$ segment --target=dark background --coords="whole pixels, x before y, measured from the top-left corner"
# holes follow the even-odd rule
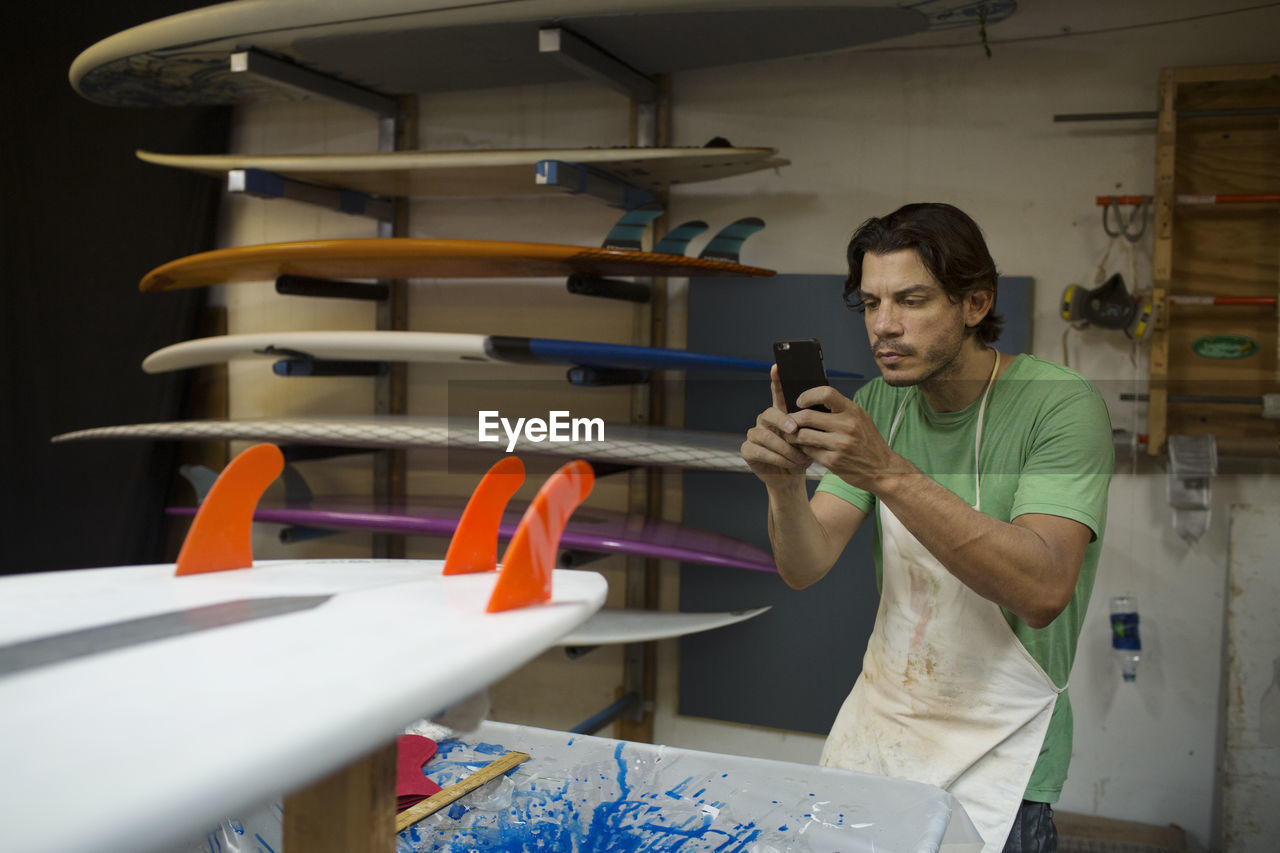
[[[23,4],[8,9],[4,41],[5,118],[0,137],[3,280],[0,284],[0,402],[3,443],[0,471],[0,574],[169,560],[162,512],[177,445],[133,441],[50,445],[51,436],[77,428],[176,418],[184,406],[184,372],[158,377],[141,373],[141,358],[161,346],[196,335],[204,292],[140,294],[137,281],[151,268],[179,256],[212,247],[220,182],[139,162],[132,153],[138,148],[170,152],[225,152],[228,143],[229,109],[139,110],[98,106],[74,93],[66,74],[77,54],[100,39],[138,23],[205,4],[170,0],[128,0],[118,3]]]

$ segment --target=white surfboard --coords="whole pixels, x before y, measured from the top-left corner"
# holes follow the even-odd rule
[[[312,0],[240,0],[201,8],[146,23],[107,38],[88,48],[73,62],[69,75],[72,85],[87,98],[104,104],[150,106],[230,102],[287,96],[287,91],[230,70],[228,56],[249,46],[350,83],[388,94],[472,89],[581,79],[579,69],[540,49],[540,29],[561,27],[594,45],[644,75],[836,50],[935,29],[993,24],[1016,10],[1013,0],[807,0],[802,4],[773,0],[529,0],[365,0],[359,3],[317,3]]]
[[[754,618],[769,610],[769,605],[748,610],[721,612],[692,612],[656,611],[636,609],[601,609],[586,622],[558,641],[557,645],[568,647],[583,647],[653,641],[680,637],[724,627]]]
[[[288,375],[309,372],[309,362],[338,360],[389,361],[446,364],[487,364],[494,365],[531,364],[648,370],[653,369],[693,369],[739,371],[767,374],[772,362],[654,347],[582,341],[459,333],[396,331],[307,331],[220,335],[179,342],[151,353],[142,363],[144,372],[159,373],[210,365],[245,358],[285,360],[277,372]],[[831,370],[831,375],[848,375]]]
[[[333,560],[329,561],[264,561],[250,569],[174,577],[174,565],[153,565],[0,577],[0,737],[3,741],[5,796],[0,799],[0,849],[25,853],[101,849],[106,838],[114,849],[158,850],[202,833],[225,817],[297,788],[380,747],[415,719],[440,711],[511,672],[574,629],[599,608],[606,596],[606,580],[592,572],[557,570],[550,604],[491,614],[484,612],[498,572],[442,577],[440,561]],[[255,615],[254,606],[300,600],[300,606]]]
[[[750,469],[739,453],[744,434],[659,428],[605,427],[603,440],[589,440],[584,430],[576,440],[554,441],[550,439],[534,441],[521,431],[512,445],[501,426],[482,433],[479,422],[461,422],[438,418],[371,417],[337,419],[219,420],[174,421],[99,427],[65,433],[53,438],[53,442],[114,439],[206,440],[247,440],[286,444],[306,444],[373,448],[390,447],[426,447],[474,451],[485,450],[561,458],[584,458],[591,462],[747,473]],[[827,469],[815,463],[807,470],[808,479],[820,479]]]
[[[179,155],[137,151],[137,156],[146,162],[222,177],[229,171],[256,169],[294,180],[322,184],[376,195],[418,197],[461,196],[473,197],[523,195],[547,192],[548,184],[536,173],[537,164],[546,160],[585,165],[638,187],[654,190],[680,184],[716,179],[788,165],[773,148],[708,147],[704,148],[625,148],[423,151],[333,155]]]

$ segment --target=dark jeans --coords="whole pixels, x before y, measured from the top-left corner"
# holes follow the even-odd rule
[[[1004,853],[1057,853],[1057,832],[1053,819],[1053,812],[1050,804],[1024,800],[1017,813],[1004,848]]]

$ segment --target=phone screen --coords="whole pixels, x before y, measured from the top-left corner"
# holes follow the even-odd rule
[[[829,384],[823,363],[821,345],[817,339],[777,340],[773,345],[774,357],[788,412],[798,411],[797,398],[807,389]],[[830,411],[824,406],[811,407],[820,411]]]

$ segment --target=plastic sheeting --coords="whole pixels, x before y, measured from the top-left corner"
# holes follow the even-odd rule
[[[484,723],[472,736],[440,742],[437,756],[423,768],[428,777],[446,788],[508,751],[529,752],[531,760],[399,834],[396,853],[547,850],[601,853],[703,853],[977,853],[983,843],[955,797],[929,785],[829,768],[614,740],[498,723]],[[198,846],[216,838],[231,849],[281,851],[280,809],[273,805],[242,821],[230,821]]]

